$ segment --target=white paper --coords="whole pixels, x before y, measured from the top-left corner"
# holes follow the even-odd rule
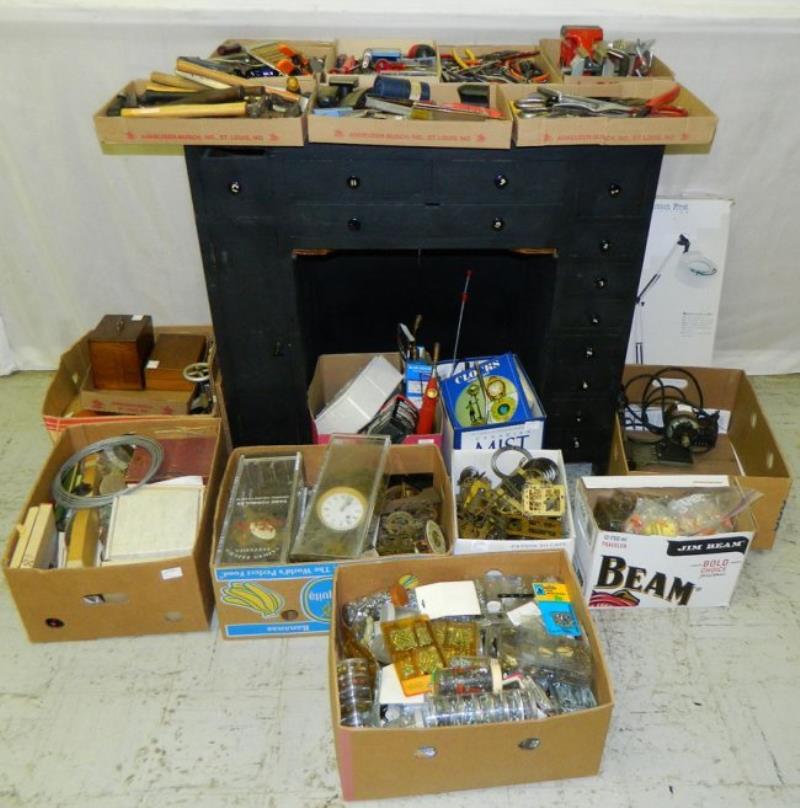
[[[163,580],[168,580],[180,578],[184,575],[180,567],[172,567],[161,571],[161,576]]]
[[[420,586],[416,587],[415,592],[420,611],[427,615],[431,620],[451,616],[473,616],[482,614],[474,581],[453,581]]]
[[[507,612],[508,617],[514,626],[519,626],[528,618],[541,617],[541,611],[534,601],[530,601],[518,607]]]

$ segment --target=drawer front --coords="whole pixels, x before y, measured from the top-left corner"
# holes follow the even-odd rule
[[[555,340],[550,343],[552,347],[549,352],[551,358],[546,371],[547,388],[550,392],[588,396],[606,395],[619,384],[626,347],[622,340],[592,339],[590,334],[585,338]]]
[[[393,241],[417,237],[424,238],[432,234],[435,225],[430,210],[424,206],[380,204],[343,204],[339,205],[317,204],[297,204],[287,211],[287,226],[289,233],[299,246],[342,247],[356,248],[371,246],[391,247]]]
[[[480,244],[482,249],[512,247],[555,248],[560,241],[563,224],[563,210],[555,206],[466,204],[462,205],[444,205],[429,208],[436,222],[435,234],[439,237],[473,241]]]
[[[604,430],[578,428],[574,429],[570,428],[559,429],[548,425],[545,436],[544,446],[548,449],[561,449],[565,462],[592,462],[606,466],[610,449],[611,431],[611,424]]]
[[[581,172],[581,192],[578,199],[578,215],[582,218],[607,217],[636,217],[641,215],[642,208],[649,206],[649,199],[654,192],[654,187],[657,177],[657,172],[649,172],[640,164],[630,161],[623,163],[618,160],[592,160],[583,164]]]
[[[613,421],[616,403],[616,399],[608,396],[602,397],[567,397],[558,396],[549,398],[547,409],[547,425],[555,430],[564,431],[594,431],[604,435],[609,423]]]
[[[492,160],[456,159],[436,164],[434,193],[437,199],[491,204],[498,203],[503,204],[511,201],[534,205],[562,204],[573,198],[572,169],[568,162],[554,160],[538,163],[528,163],[505,160]]]
[[[633,313],[633,302],[595,296],[590,298],[584,297],[569,297],[557,296],[553,307],[552,326],[558,329],[586,331],[601,336],[611,333],[628,333]]]
[[[559,261],[557,285],[557,294],[567,296],[591,296],[629,299],[636,296],[639,280],[639,270],[633,263],[610,263],[599,261],[570,263],[566,261]]]
[[[634,227],[625,222],[603,220],[590,222],[574,227],[571,238],[566,249],[568,257],[598,261],[624,261],[631,260],[638,262],[642,261],[647,235],[646,230],[640,227]]]
[[[338,160],[298,160],[284,167],[290,170],[285,192],[287,197],[303,201],[326,202],[334,204],[358,204],[361,200],[422,201],[430,196],[432,184],[432,164],[426,161],[399,161],[386,159],[365,159],[345,154]]]

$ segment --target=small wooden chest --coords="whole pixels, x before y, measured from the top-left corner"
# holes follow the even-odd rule
[[[96,328],[89,334],[88,343],[94,388],[99,389],[124,390],[144,389],[144,366],[153,348],[154,338],[152,318],[148,315],[124,315],[116,314],[104,316]]]
[[[194,388],[194,384],[184,379],[183,370],[189,365],[203,360],[206,349],[206,340],[202,334],[161,334],[157,339],[153,350],[145,366],[145,385],[148,390],[154,390],[191,392]]]

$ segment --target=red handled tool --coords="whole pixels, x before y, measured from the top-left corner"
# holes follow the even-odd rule
[[[415,434],[422,435],[427,435],[432,433],[434,427],[436,408],[440,393],[436,368],[439,358],[440,346],[438,342],[434,345],[432,357],[432,371],[425,390],[422,404],[419,413]]]

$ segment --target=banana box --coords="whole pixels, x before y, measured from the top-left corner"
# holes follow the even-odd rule
[[[223,555],[218,552],[221,538],[225,533],[225,516],[241,458],[285,457],[300,452],[306,487],[313,487],[316,483],[327,447],[323,445],[240,447],[231,452],[222,480],[214,518],[214,544],[211,554],[211,574],[221,634],[226,639],[248,639],[329,633],[333,614],[333,578],[337,567],[362,561],[341,561],[278,563],[257,563],[249,560],[238,563],[221,563]],[[441,497],[440,524],[445,537],[448,555],[452,553],[456,533],[451,484],[439,448],[432,444],[390,446],[384,475],[432,474],[434,486]]]

